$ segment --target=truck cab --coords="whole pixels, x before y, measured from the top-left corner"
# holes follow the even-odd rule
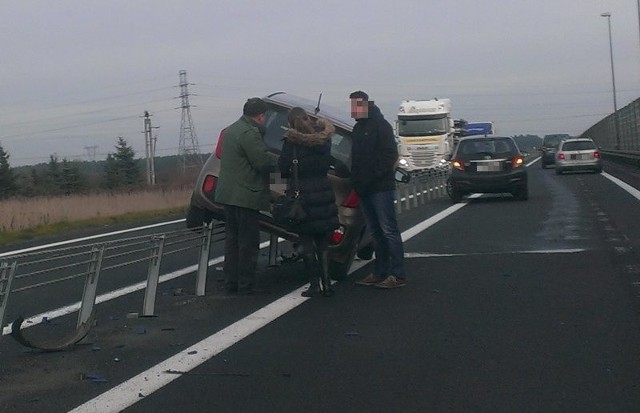
[[[429,100],[404,100],[400,105],[395,124],[395,128],[401,167],[410,171],[437,167],[445,165],[444,157],[449,154],[453,146],[453,120],[451,116],[451,104],[450,99],[433,99]]]

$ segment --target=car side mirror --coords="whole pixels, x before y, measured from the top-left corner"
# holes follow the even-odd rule
[[[401,168],[396,168],[395,171],[395,180],[400,183],[406,183],[410,182],[411,178],[410,173],[407,171]]]

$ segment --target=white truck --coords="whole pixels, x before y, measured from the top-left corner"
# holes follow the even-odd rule
[[[444,158],[453,148],[454,122],[451,116],[451,104],[450,99],[436,99],[427,100],[406,100],[401,102],[395,125],[396,138],[398,142],[399,166],[410,171],[429,168],[434,168],[445,164]]]

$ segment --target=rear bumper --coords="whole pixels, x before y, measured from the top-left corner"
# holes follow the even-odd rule
[[[599,158],[598,160],[558,160],[556,163],[556,169],[561,171],[576,170],[602,170],[602,162]]]
[[[491,193],[510,192],[516,189],[527,185],[527,174],[525,169],[519,170],[504,174],[485,174],[487,175],[475,174],[472,175],[464,172],[452,173],[450,177],[450,183],[454,189],[467,193],[475,192],[484,193]]]

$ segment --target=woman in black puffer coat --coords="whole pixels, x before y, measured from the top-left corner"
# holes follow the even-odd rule
[[[324,296],[332,296],[333,292],[329,278],[327,251],[330,234],[339,226],[338,211],[332,186],[327,176],[332,160],[330,153],[331,145],[330,139],[336,128],[327,120],[319,119],[316,124],[302,108],[297,107],[290,110],[288,117],[290,129],[286,133],[279,164],[282,177],[289,179],[289,188],[293,177],[292,168],[295,148],[298,161],[298,173],[299,189],[302,196],[304,209],[308,217],[294,228],[295,232],[300,235],[304,261],[311,274],[310,287],[301,294],[307,296],[318,295],[321,291]]]

